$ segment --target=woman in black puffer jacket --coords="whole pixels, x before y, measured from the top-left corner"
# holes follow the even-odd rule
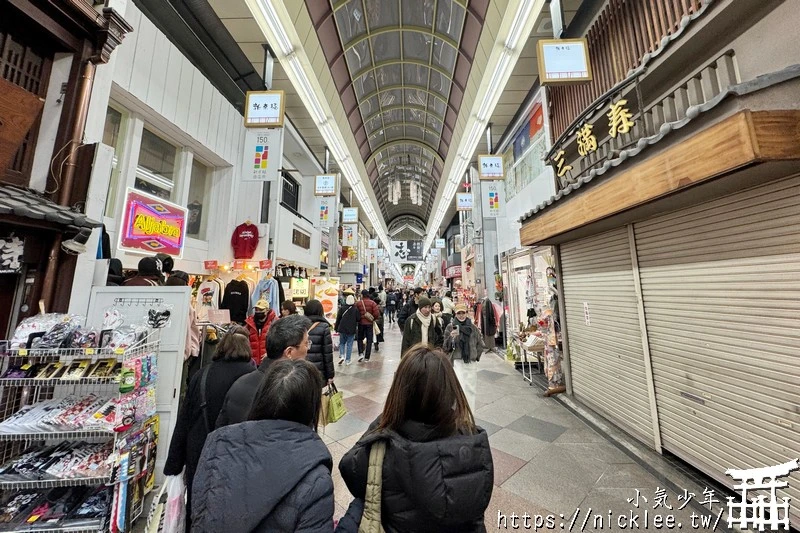
[[[327,384],[332,383],[335,373],[333,359],[333,344],[330,324],[324,316],[324,311],[321,302],[315,299],[312,299],[307,301],[304,307],[305,315],[312,323],[309,333],[309,339],[311,343],[307,353],[306,360],[314,364],[321,374]]]
[[[396,373],[382,414],[340,462],[339,469],[348,488],[355,499],[337,527],[337,532],[356,533],[363,518],[366,531],[378,530],[374,518],[364,517],[364,510],[371,449],[374,444],[385,441],[386,447],[379,490],[381,497],[381,525],[387,533],[423,532],[454,533],[485,532],[484,513],[489,504],[493,487],[493,461],[486,431],[476,426],[471,412],[448,357],[441,352],[421,344],[410,349],[402,359]]]

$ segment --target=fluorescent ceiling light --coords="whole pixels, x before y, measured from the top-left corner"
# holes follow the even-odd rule
[[[296,82],[295,87],[299,90],[308,110],[318,125],[321,125],[327,122],[327,117],[319,102],[315,96],[309,81],[304,72],[300,64],[296,54],[292,54],[286,63],[292,71],[296,78]]]
[[[526,22],[531,15],[533,8],[536,3],[535,0],[523,0],[517,12],[505,43],[506,47],[511,49],[515,49],[519,43],[520,39],[523,37],[522,33]]]
[[[290,39],[283,27],[275,10],[271,0],[258,0],[257,4],[260,8],[267,24],[276,38],[278,46],[281,51],[284,55],[288,55],[292,53],[294,49]]]

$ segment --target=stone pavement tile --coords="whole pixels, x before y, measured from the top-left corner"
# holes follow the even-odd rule
[[[477,375],[479,380],[483,380],[491,382],[499,379],[505,377],[505,374],[498,372],[490,370],[478,370]]]
[[[572,427],[555,440],[556,443],[603,443],[607,442],[607,439],[582,422],[582,426]]]
[[[489,437],[490,445],[493,447],[510,454],[525,461],[529,461],[548,446],[548,444],[532,437],[522,434],[506,428],[499,431]]]
[[[355,410],[362,408],[371,406],[377,404],[374,401],[362,396],[353,396],[345,399],[344,403],[346,408],[350,411]]]
[[[588,493],[586,497],[579,505],[580,513],[576,520],[575,526],[576,530],[582,525],[591,508],[590,518],[586,522],[586,530],[597,530],[626,532],[632,530],[671,530],[666,525],[669,516],[674,522],[672,531],[703,529],[692,527],[691,515],[693,511],[691,505],[679,511],[676,500],[666,499],[672,510],[661,506],[654,509],[653,496],[655,487],[637,487],[641,495],[647,498],[647,503],[640,499],[638,509],[633,501],[629,503],[627,499],[635,499],[637,488],[624,489],[620,488],[601,488],[597,487]],[[661,528],[655,527],[656,515],[661,515]],[[706,509],[705,513],[697,512],[708,516],[710,512]],[[636,517],[635,523],[631,523],[632,517]],[[611,519],[609,520],[609,511],[611,511]],[[624,517],[620,523],[620,515]],[[701,523],[698,518],[697,525]]]
[[[357,433],[341,440],[337,442],[348,450],[352,449],[355,445],[360,439],[363,435],[363,433]]]
[[[382,413],[383,409],[383,405],[373,402],[373,405],[369,405],[356,409],[349,411],[352,414],[358,418],[370,424]]]
[[[360,434],[364,432],[368,426],[368,424],[362,420],[350,414],[347,414],[334,424],[328,424],[325,428],[325,434],[337,441],[355,434]]]
[[[627,488],[652,487],[651,493],[659,484],[659,480],[646,471],[636,463],[630,464],[618,464],[610,465],[609,467],[600,478],[596,484],[598,488]]]
[[[336,442],[327,445],[328,449],[331,454],[333,462],[334,468],[338,468],[338,464],[341,459],[349,450],[349,448],[347,448],[340,443]]]
[[[336,475],[332,475],[334,487],[334,501],[346,509],[347,507],[353,499],[353,498],[340,474],[338,474],[338,464],[336,467]]]
[[[502,429],[502,427],[480,419],[475,417],[475,423],[486,431],[488,436],[490,436]]]
[[[511,411],[494,401],[492,404],[476,409],[474,415],[482,419],[497,425],[504,427],[519,418],[523,414],[516,411]]]
[[[492,448],[491,451],[493,459],[494,475],[494,484],[498,486],[502,485],[509,478],[527,463],[523,460],[495,448]]]
[[[574,455],[581,455],[602,461],[609,464],[623,464],[635,462],[630,457],[614,445],[606,442],[599,442],[597,443],[558,443],[559,447],[567,450]]]
[[[487,532],[498,531],[512,530],[512,525],[509,521],[512,514],[522,517],[526,513],[532,517],[537,515],[546,516],[552,513],[546,509],[531,502],[501,487],[494,486],[492,496],[489,505],[484,514],[484,521]],[[505,522],[501,519],[505,516]]]
[[[562,434],[569,428],[529,416],[522,416],[507,426],[507,428],[538,439],[547,442],[552,442]]]
[[[585,498],[594,486],[593,478],[584,473],[579,475],[561,461],[553,462],[545,455],[541,455],[537,460],[532,461],[518,471],[502,485],[504,489],[530,501],[537,505],[554,511],[558,514],[570,514]]]
[[[334,521],[339,520],[346,514],[347,508],[341,505],[337,502],[335,502],[334,515],[333,514]]]

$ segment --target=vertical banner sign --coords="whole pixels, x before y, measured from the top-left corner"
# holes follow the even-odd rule
[[[503,165],[503,155],[481,155],[479,158],[479,180],[501,180],[505,179]]]
[[[242,181],[277,181],[282,163],[283,137],[284,131],[282,127],[272,129],[246,129],[243,159],[241,167]]]
[[[368,262],[371,264],[377,263],[377,250],[373,249],[369,249],[369,256]]]
[[[500,182],[494,181],[482,184],[483,216],[486,218],[497,218],[500,214],[502,208],[500,186]]]
[[[339,282],[339,278],[312,278],[311,283],[313,287],[314,298],[318,300],[322,305],[325,318],[334,323],[336,319],[338,310]]]
[[[275,90],[271,91],[248,91],[246,95],[246,100],[244,118],[244,126],[248,128],[270,128],[283,127],[284,120],[285,94],[283,90]]]
[[[358,240],[358,224],[343,224],[342,229],[342,246],[347,247],[356,247]]]
[[[423,242],[414,240],[416,241],[391,241],[391,247],[390,254],[391,258],[394,262],[415,261],[423,261]]]
[[[315,179],[315,196],[336,196],[336,175],[318,175]]]
[[[456,202],[457,211],[471,211],[473,208],[473,198],[472,193],[456,193]]]
[[[358,208],[344,208],[342,215],[342,223],[358,223]]]
[[[322,196],[316,198],[318,210],[317,209],[318,215],[316,221],[315,228],[320,229],[331,228],[333,225],[335,205],[335,198]]]
[[[440,249],[444,249],[446,246],[445,239],[441,238],[435,240],[435,248]]]
[[[187,215],[186,208],[167,202],[160,198],[128,188],[123,216],[118,247],[120,250],[140,253],[163,253],[180,258],[184,246]]]
[[[377,249],[378,247],[378,240],[376,239],[369,239],[368,242],[368,248],[371,249]]]

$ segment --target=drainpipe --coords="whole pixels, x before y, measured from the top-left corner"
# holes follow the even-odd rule
[[[73,127],[68,139],[69,147],[64,163],[64,171],[57,201],[59,205],[68,206],[73,187],[76,169],[77,153],[81,143],[87,119],[96,67],[92,60],[87,60],[83,68],[79,82],[78,97],[75,107]],[[64,235],[60,234],[55,238],[48,254],[48,261],[43,283],[42,296],[47,311],[52,313],[52,307],[56,285],[56,277],[60,262],[60,250]]]

